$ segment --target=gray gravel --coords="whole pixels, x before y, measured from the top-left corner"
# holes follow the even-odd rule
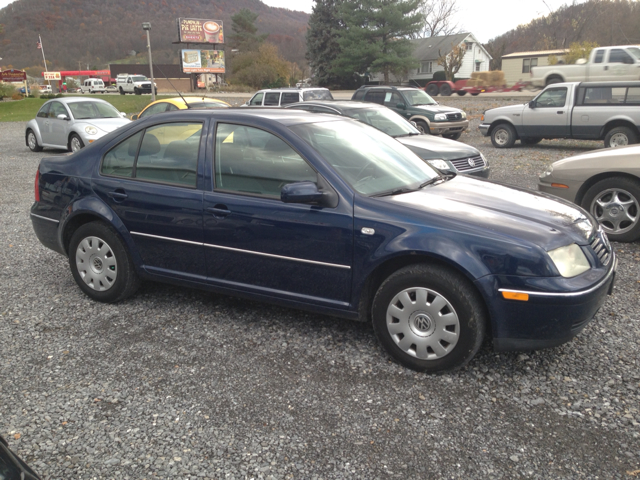
[[[0,347],[0,431],[12,448],[47,479],[236,478],[274,479],[395,478],[596,479],[633,478],[640,468],[640,306],[638,302],[640,248],[638,244],[614,244],[620,260],[616,289],[596,318],[575,341],[557,348],[538,352],[495,354],[487,344],[467,368],[455,373],[432,376],[414,373],[390,361],[375,339],[371,326],[262,304],[158,284],[145,284],[136,297],[115,306],[92,302],[75,286],[65,258],[41,246],[33,233],[28,213],[33,197],[33,180],[41,154],[31,153],[24,144],[24,123],[1,123],[0,128]],[[472,117],[472,129],[461,139],[479,148],[492,161],[493,179],[534,189],[537,177],[551,161],[601,146],[599,142],[543,141],[540,145],[497,151],[476,130],[483,109],[527,99],[441,97],[441,103],[463,107]]]

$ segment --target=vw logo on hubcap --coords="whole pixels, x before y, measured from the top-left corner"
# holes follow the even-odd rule
[[[98,271],[98,272],[102,270],[102,266],[103,266],[102,262],[100,258],[94,257],[93,262],[93,264],[94,270]]]
[[[429,317],[423,314],[421,314],[415,317],[415,325],[418,330],[424,332],[428,331],[431,323],[431,321]]]

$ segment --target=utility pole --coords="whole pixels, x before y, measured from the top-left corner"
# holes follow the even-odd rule
[[[151,87],[152,101],[156,101],[155,86],[154,76],[153,71],[152,56],[150,42],[150,34],[151,26],[149,22],[142,23],[142,28],[146,31],[149,62],[150,73],[151,79]]]

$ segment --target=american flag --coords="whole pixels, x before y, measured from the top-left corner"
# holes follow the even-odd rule
[[[42,47],[42,46],[41,42],[37,42],[37,49],[41,49]]]

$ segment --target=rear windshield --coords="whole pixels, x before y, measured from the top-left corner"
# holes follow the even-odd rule
[[[303,101],[316,100],[334,100],[329,90],[325,89],[318,89],[316,90],[308,90],[303,92]]]

